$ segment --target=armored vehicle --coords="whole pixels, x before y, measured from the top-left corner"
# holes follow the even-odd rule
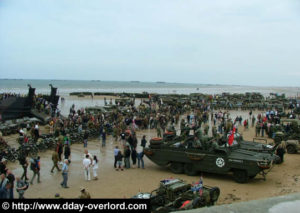
[[[150,146],[144,149],[144,153],[153,162],[160,166],[169,166],[173,173],[184,173],[188,175],[195,175],[200,171],[219,174],[226,174],[232,172],[235,181],[239,183],[246,183],[250,179],[261,173],[265,179],[265,176],[272,167],[274,158],[275,160],[274,154],[266,152],[267,153],[242,149],[240,144],[234,144],[231,146],[224,145],[220,146],[214,138],[202,138],[200,142],[190,138],[180,142],[166,142],[157,138],[153,140],[150,140]]]
[[[220,189],[217,187],[203,186],[202,179],[197,183],[192,185],[187,183],[182,180],[178,179],[165,179],[160,182],[159,188],[155,189],[150,193],[139,193],[132,198],[141,199],[150,199],[151,212],[166,212],[182,210],[199,208],[207,206],[211,206],[215,204],[219,197],[220,193]]]

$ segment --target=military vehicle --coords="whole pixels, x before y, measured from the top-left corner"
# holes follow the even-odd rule
[[[281,119],[281,128],[284,129],[285,133],[284,138],[285,139],[284,141],[287,151],[289,154],[293,154],[297,153],[300,149],[300,120],[296,119]]]
[[[29,88],[28,95],[24,97],[16,96],[12,96],[8,97],[3,100],[0,101],[0,114],[3,121],[11,119],[14,119],[29,115],[30,115],[30,110],[31,110],[34,99],[35,88],[33,88],[29,85],[28,84]]]
[[[215,204],[219,197],[220,193],[220,189],[217,187],[203,186],[202,180],[195,184],[189,184],[179,179],[165,179],[160,182],[159,188],[155,189],[150,193],[139,193],[132,198],[139,199],[150,199],[151,212],[166,212],[182,210],[199,208],[207,206],[211,206]]]
[[[265,179],[265,176],[272,167],[275,156],[267,152],[259,152],[250,150],[242,149],[240,144],[234,144],[230,146],[225,145],[219,146],[215,138],[203,137],[198,142],[199,146],[195,147],[194,145],[195,141],[193,137],[190,137],[185,140],[180,142],[166,142],[162,139],[156,138],[150,140],[150,146],[144,149],[145,155],[153,162],[160,166],[169,166],[172,172],[177,174],[184,173],[191,176],[196,175],[199,171],[220,174],[226,174],[232,172],[234,180],[239,183],[246,183],[250,179],[254,178],[257,174],[261,174]]]
[[[288,153],[290,154],[294,154],[298,152],[299,150],[300,152],[300,141],[298,140],[293,139],[289,139],[285,141],[285,145]]]
[[[274,163],[280,163],[280,157],[275,154],[274,154],[278,146],[281,142],[283,139],[283,133],[281,132],[276,132],[274,140],[274,143],[270,143],[270,144],[267,143],[267,139],[263,138],[253,138],[253,141],[245,141],[242,136],[238,133],[235,133],[234,136],[234,144],[238,144],[241,149],[243,149],[251,151],[267,153],[272,154]],[[228,134],[226,139],[222,138],[221,140],[226,143],[230,134]],[[257,142],[255,141],[262,141],[265,143]]]
[[[35,92],[35,88],[33,88],[28,84],[29,89],[28,91],[28,95],[24,97],[18,96],[11,96],[3,100],[0,100],[0,113],[2,120],[3,121],[21,118],[27,116],[35,116],[35,114],[33,114],[33,107]],[[53,110],[54,112],[57,107],[59,98],[59,96],[55,94],[57,93],[57,88],[54,88],[51,84],[49,85],[51,88],[51,92],[50,96],[48,95],[42,95],[41,97],[53,104],[52,105]],[[0,94],[0,99],[2,98]]]
[[[118,99],[115,99],[115,104],[120,106],[124,106],[128,105],[126,106],[133,105],[134,105],[135,102],[134,99],[130,98],[122,98]]]
[[[106,111],[105,107],[96,106],[94,107],[86,107],[85,110],[88,114],[92,114],[105,113]]]

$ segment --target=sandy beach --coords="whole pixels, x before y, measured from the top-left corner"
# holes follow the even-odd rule
[[[83,143],[72,143],[67,188],[60,185],[63,179],[62,173],[56,170],[51,174],[53,149],[37,153],[40,157],[40,184],[36,178],[25,192],[24,198],[54,198],[57,193],[63,198],[79,198],[83,186],[93,198],[130,198],[141,192],[151,192],[159,187],[160,181],[169,178],[179,178],[191,184],[203,177],[204,185],[220,188],[220,196],[216,205],[247,201],[300,192],[300,154],[285,154],[283,164],[273,164],[269,156],[250,153],[241,146],[234,151],[230,151],[226,148],[217,149],[216,140],[222,147],[229,132],[234,133],[237,116],[242,124],[248,118],[249,129],[241,125],[236,128],[245,141],[254,141],[256,126],[266,136],[259,143],[272,143],[265,132],[275,137],[277,131],[282,131],[284,139],[299,140],[300,125],[281,120],[287,118],[300,121],[300,61],[298,57],[300,50],[300,17],[299,13],[300,1],[241,1],[237,0],[223,1],[139,1],[135,0],[125,1],[78,1],[62,0],[42,1],[26,0],[0,0],[0,128],[3,133],[1,157],[11,160],[18,157],[24,165],[24,155],[33,153],[21,147],[17,140],[20,134],[24,136],[24,143],[43,142],[32,146],[32,150],[42,150],[56,145],[60,153],[61,149],[52,136],[40,136],[50,132],[59,138],[57,143],[65,143],[68,152],[69,141],[77,137],[86,142],[87,138],[99,134],[99,138],[88,139],[87,150],[99,159],[98,180],[85,181],[83,161],[85,148]],[[236,173],[226,175],[203,173],[193,176],[172,173],[169,168],[160,167],[144,156],[145,169],[132,168],[117,172],[114,167],[114,148],[118,145],[123,152],[123,143],[112,138],[125,132],[127,141],[138,153],[142,151],[141,140],[145,134],[149,147],[151,138],[163,136],[162,131],[173,131],[173,126],[188,146],[185,156],[167,160],[155,153],[147,152],[148,156],[153,154],[159,164],[171,162],[173,171],[189,173],[200,169],[223,173],[230,166],[230,171]],[[6,165],[16,178],[23,174],[22,166],[17,160]],[[202,128],[203,135],[217,137],[210,140],[199,135],[190,140],[189,136],[198,128]],[[13,182],[12,176],[2,164],[1,171],[16,188],[17,181]],[[135,103],[115,100],[121,96],[135,96]],[[11,190],[1,189],[1,198],[12,198]],[[259,174],[253,178],[256,171],[265,171],[272,164],[272,168],[265,178]],[[2,175],[1,187],[11,189]],[[284,152],[284,145],[275,147],[280,155]],[[195,199],[187,205],[197,207],[199,199]],[[33,172],[28,165],[27,174],[30,182]],[[216,116],[215,128],[212,135],[212,116]],[[217,155],[216,159],[208,157],[211,149]],[[157,139],[152,149],[160,147],[161,141]],[[205,153],[194,153],[194,149],[201,147]],[[257,120],[252,128],[251,112]],[[107,144],[103,148],[100,132]],[[203,163],[204,159],[213,159],[213,162]],[[14,199],[19,195],[14,188]],[[184,149],[184,142],[177,147]],[[38,162],[33,169],[39,170]],[[125,157],[128,164],[129,151]],[[258,213],[256,205],[252,211]],[[289,123],[278,127],[281,122]],[[226,138],[218,141],[218,136]],[[207,147],[206,140],[212,142]],[[199,163],[194,169],[194,161]],[[209,119],[209,132],[206,123]],[[249,166],[248,172],[243,166]],[[144,128],[135,132],[136,128]],[[92,167],[90,171],[93,179]]]
[[[144,157],[145,165],[145,169],[133,168],[122,171],[115,171],[113,167],[114,158],[113,153],[113,149],[115,145],[120,145],[120,142],[115,142],[113,138],[109,135],[106,145],[106,147],[102,148],[98,139],[88,141],[88,149],[90,153],[98,156],[99,160],[98,180],[85,181],[84,178],[82,162],[84,149],[82,144],[73,144],[71,148],[71,159],[69,179],[68,185],[71,187],[67,189],[61,188],[60,183],[62,179],[61,173],[56,171],[52,174],[50,170],[53,164],[51,159],[52,151],[50,150],[39,154],[41,157],[41,183],[37,184],[36,180],[25,193],[25,198],[54,198],[55,193],[59,193],[63,198],[75,198],[79,196],[81,186],[85,186],[93,198],[130,198],[138,192],[150,192],[158,187],[160,180],[171,177],[183,179],[190,183],[199,179],[200,175],[191,177],[184,174],[178,175],[174,174],[166,168],[159,167]],[[229,203],[252,200],[298,192],[300,192],[300,167],[299,163],[300,158],[300,154],[286,154],[284,163],[280,165],[275,165],[267,176],[266,181],[259,175],[245,184],[236,183],[230,175],[219,175],[204,173],[204,185],[217,186],[221,189],[221,194],[217,205]],[[155,130],[144,130],[137,132],[138,140],[138,151],[142,149],[139,142],[144,134],[148,141],[157,134]],[[242,133],[245,140],[252,141],[255,134],[255,128],[250,128],[246,131],[241,125],[238,132]],[[13,170],[14,174],[17,176],[22,174],[22,169],[17,161],[16,163],[8,163],[8,167]],[[230,111],[232,119],[237,115],[241,115],[246,118],[248,112],[244,111]],[[5,137],[10,145],[16,144],[16,140],[17,134]],[[32,171],[28,170],[29,177],[32,177]],[[44,127],[42,131],[46,131]]]

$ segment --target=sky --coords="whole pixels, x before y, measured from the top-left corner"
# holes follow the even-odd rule
[[[300,86],[300,0],[294,0],[185,0],[153,0],[149,1],[133,0],[0,0],[0,78],[21,79],[53,79],[139,81],[154,82],[159,81],[185,83],[269,86]]]

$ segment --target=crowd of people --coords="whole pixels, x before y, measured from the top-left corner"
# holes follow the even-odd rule
[[[3,100],[5,100],[11,97],[21,97],[21,95],[20,94],[12,93],[1,93],[0,96],[0,101]]]
[[[54,113],[49,111],[52,117],[49,123],[50,131],[58,141],[51,157],[54,164],[49,172],[53,173],[55,169],[62,174],[62,179],[61,186],[64,188],[69,188],[68,182],[71,160],[71,140],[70,135],[75,132],[79,134],[83,134],[82,142],[83,146],[83,150],[82,166],[85,180],[90,181],[92,175],[94,180],[98,179],[98,171],[100,163],[97,156],[93,155],[88,152],[88,147],[90,135],[89,131],[93,129],[97,130],[99,138],[102,147],[106,146],[107,137],[111,136],[115,142],[119,142],[114,148],[114,167],[116,171],[124,171],[124,169],[137,168],[145,168],[144,159],[144,149],[147,145],[146,135],[144,134],[139,144],[137,137],[137,131],[145,129],[154,129],[157,133],[157,137],[162,137],[170,132],[177,133],[188,136],[191,130],[203,129],[203,135],[211,135],[215,137],[222,134],[226,135],[236,126],[242,125],[243,118],[239,115],[233,120],[230,115],[229,111],[215,111],[211,110],[209,103],[201,102],[195,106],[188,104],[167,104],[160,100],[155,101],[149,98],[149,101],[142,101],[139,106],[132,105],[122,106],[112,106],[108,111],[100,111],[96,113],[90,113],[84,109],[75,110],[75,104],[71,107],[68,117],[59,116],[59,113]],[[6,168],[6,159],[1,159],[1,198],[13,198],[13,190],[15,185],[20,198],[24,198],[24,194],[28,186],[29,177],[28,179],[27,169],[29,166],[33,173],[30,183],[32,185],[37,175],[37,183],[41,183],[40,176],[40,172],[41,168],[40,157],[28,159],[28,156],[24,156],[18,160],[23,169],[23,174],[19,177],[15,177],[10,170]],[[264,130],[272,138],[272,125],[276,125],[280,120],[276,111],[269,111],[264,114],[259,114],[256,118],[250,110],[248,118],[244,119],[243,127],[248,128],[250,119],[253,127],[256,121],[256,137],[260,134],[264,138]],[[27,129],[21,129],[20,132],[25,138],[30,136],[37,141],[40,136],[39,126],[36,124],[31,127],[27,125]],[[51,105],[41,98],[36,100],[40,109],[51,109]]]

